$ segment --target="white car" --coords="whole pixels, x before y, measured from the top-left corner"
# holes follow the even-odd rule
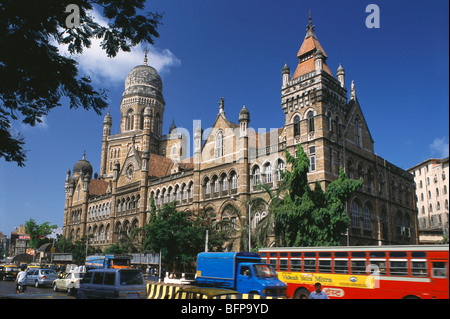
[[[65,291],[72,292],[72,289],[77,288],[79,288],[80,281],[84,276],[87,273],[83,272],[79,272],[71,271],[70,272],[66,274],[61,278],[55,279],[53,282],[53,289],[55,292],[60,291]]]

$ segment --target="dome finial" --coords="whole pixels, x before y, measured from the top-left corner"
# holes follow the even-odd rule
[[[147,47],[147,45],[144,49],[144,55],[145,53],[144,58],[144,65],[148,65],[148,57],[147,59],[148,51],[149,51]]]
[[[86,160],[86,150],[84,150],[83,157],[83,158],[81,159]]]

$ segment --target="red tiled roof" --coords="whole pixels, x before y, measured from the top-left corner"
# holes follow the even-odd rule
[[[326,63],[327,54],[319,42],[313,31],[308,31],[307,36],[304,40],[297,54],[298,60],[299,58],[299,63],[291,79],[294,79],[315,70],[314,55],[317,50],[320,50],[323,54],[325,58],[323,62],[323,70],[331,75],[333,75]],[[309,59],[302,61],[301,58],[309,55],[313,55]]]
[[[148,171],[148,176],[158,178],[165,176],[170,174],[173,164],[172,160],[168,158],[154,154],[150,154],[148,166],[149,170]]]
[[[105,181],[95,179],[91,179],[89,187],[89,195],[99,196],[102,195],[106,194],[106,191],[109,183]]]

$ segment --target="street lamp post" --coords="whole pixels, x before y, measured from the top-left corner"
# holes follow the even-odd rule
[[[251,252],[251,203],[248,203],[248,251]],[[236,197],[232,196],[231,195],[231,199],[235,201],[239,201],[245,204],[246,203],[242,201],[237,199]]]

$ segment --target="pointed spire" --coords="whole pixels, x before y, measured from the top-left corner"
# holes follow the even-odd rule
[[[84,150],[83,157],[83,158],[81,159],[86,160],[86,150]]]
[[[224,99],[222,96],[220,99],[220,102],[218,102],[219,106],[219,113],[224,113]]]
[[[309,22],[307,26],[307,32],[305,38],[305,39],[311,36],[314,36],[312,37],[316,38],[314,31],[315,26],[313,24],[312,26],[311,10],[309,10]]]
[[[351,85],[351,92],[350,99],[356,99],[356,91],[355,87],[354,80],[352,80]]]

